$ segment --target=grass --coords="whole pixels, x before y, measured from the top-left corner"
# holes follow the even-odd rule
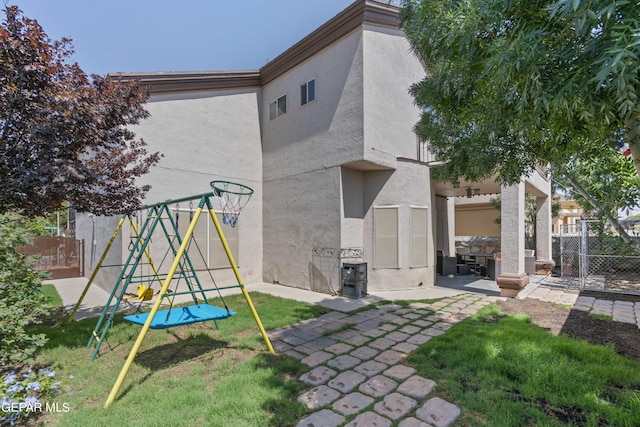
[[[50,322],[59,326],[35,326],[33,332],[44,332],[50,339],[36,362],[41,365],[52,365],[65,390],[57,399],[60,409],[66,402],[69,412],[44,413],[38,421],[53,426],[103,426],[120,425],[143,426],[171,425],[192,426],[210,425],[257,426],[293,426],[310,411],[295,399],[307,386],[297,380],[306,369],[298,360],[287,356],[269,354],[247,305],[241,295],[225,297],[226,304],[239,314],[220,322],[221,330],[216,330],[213,324],[197,324],[149,332],[127,376],[115,402],[105,411],[103,404],[140,330],[139,326],[123,322],[120,315],[110,329],[100,355],[94,362],[90,361],[91,350],[85,347],[98,319],[89,319],[69,324]],[[253,292],[252,300],[266,329],[273,329],[318,316],[327,310],[320,307]]]
[[[42,287],[42,292],[46,299],[48,303],[54,306],[58,307],[62,307],[63,302],[61,298],[57,292],[54,285],[48,284],[44,284]]]
[[[98,358],[92,363],[86,344],[97,319],[90,319],[70,324],[51,322],[52,326],[36,326],[36,332],[45,332],[50,339],[37,361],[42,366],[52,365],[65,390],[55,403],[69,412],[43,413],[38,422],[55,426],[107,426],[118,425],[145,426],[168,425],[195,426],[205,425],[262,426],[292,426],[311,412],[295,398],[310,386],[297,380],[308,368],[292,357],[268,354],[244,299],[238,295],[225,298],[230,308],[238,312],[237,316],[220,322],[222,330],[218,331],[210,324],[198,324],[149,332],[115,402],[105,411],[103,405],[139,331],[139,327],[116,319]],[[516,426],[612,425],[629,426],[640,425],[640,363],[617,355],[611,348],[593,345],[563,336],[554,336],[533,324],[525,315],[508,315],[499,311],[496,305],[490,305],[417,349],[407,359],[421,376],[435,380],[438,385],[432,395],[441,397],[459,406],[463,412],[455,425]],[[252,299],[265,327],[269,330],[318,316],[326,310],[319,307],[253,292]],[[393,303],[407,308],[411,301]]]
[[[434,338],[409,356],[408,361],[416,367],[419,374],[438,382],[437,395],[460,406],[462,410],[459,425],[512,426],[594,426],[605,425],[628,426],[640,425],[640,363],[617,355],[611,348],[594,345],[564,336],[554,336],[547,331],[531,323],[526,315],[509,315],[500,312],[495,304],[483,309],[475,316],[456,325],[445,334]]]
[[[551,302],[552,305],[558,307],[566,309],[572,309],[573,307],[573,305],[571,304],[567,304],[561,303]]]
[[[609,315],[599,314],[590,312],[589,315],[595,318],[602,320],[608,321],[612,321],[613,319],[613,317]]]

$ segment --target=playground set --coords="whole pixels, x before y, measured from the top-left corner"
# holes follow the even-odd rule
[[[223,223],[235,228],[240,214],[254,192],[246,185],[225,181],[211,181],[212,192],[167,201],[143,207],[139,212],[147,211],[146,217],[137,226],[135,216],[128,214],[122,215],[79,300],[67,320],[72,321],[112,246],[127,220],[131,224],[132,236],[126,261],[120,265],[121,270],[115,285],[87,344],[88,349],[95,343],[91,359],[95,359],[119,308],[120,304],[128,297],[128,286],[137,284],[138,308],[135,313],[124,316],[124,320],[143,326],[104,405],[106,409],[114,400],[132,364],[149,329],[163,329],[212,320],[219,330],[218,321],[237,315],[225,304],[221,289],[240,288],[269,352],[274,353],[273,348],[242,280],[237,266],[211,202],[211,198],[216,199],[222,212]],[[191,244],[195,244],[198,253],[203,256],[194,234],[198,220],[206,207],[237,281],[237,285],[218,287],[210,271],[207,270],[214,288],[204,289],[189,256]],[[149,246],[153,235],[156,239],[159,233],[165,237],[168,245],[167,250],[160,264],[154,263]],[[179,202],[190,204],[189,217],[189,227],[183,236],[179,231]],[[143,301],[151,300],[154,295],[153,282],[160,286],[150,311],[141,313],[140,308]],[[174,308],[174,298],[180,295],[191,295],[192,304]],[[211,291],[217,292],[224,308],[211,305],[206,295]],[[166,274],[162,273],[162,264],[171,252],[174,259]],[[149,274],[145,275],[140,273],[145,258]],[[160,305],[166,300],[170,308],[160,310]],[[179,291],[180,282],[184,283],[189,290]],[[194,201],[198,207],[193,210]],[[174,290],[168,287],[173,284]]]

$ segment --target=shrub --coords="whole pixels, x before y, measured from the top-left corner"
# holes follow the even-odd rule
[[[22,372],[18,372],[10,371],[0,378],[0,425],[5,422],[12,426],[20,418],[26,418],[32,415],[36,416],[46,408],[46,403],[59,393],[61,386],[61,382],[55,379],[56,373],[50,368],[45,368],[37,370],[30,367]]]
[[[34,269],[29,257],[16,251],[16,246],[28,244],[30,236],[26,219],[17,214],[13,213],[0,215],[0,365],[17,365],[25,363],[31,359],[38,347],[43,346],[46,341],[44,334],[29,334],[27,328],[30,324],[39,323],[41,319],[49,313],[50,308],[46,303],[41,290],[42,282],[42,275]]]

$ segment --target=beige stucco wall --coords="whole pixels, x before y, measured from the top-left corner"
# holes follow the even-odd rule
[[[258,106],[260,90],[256,88],[159,95],[151,97],[146,107],[152,116],[132,129],[139,138],[143,138],[149,144],[149,151],[160,151],[164,156],[157,167],[152,168],[151,172],[138,180],[140,185],[151,184],[152,188],[143,204],[149,204],[211,192],[210,181],[216,179],[240,182],[253,188],[255,193],[239,219],[238,262],[244,282],[262,281],[262,161]],[[115,227],[117,220],[99,218],[98,259]],[[122,262],[128,255],[130,228],[127,224],[113,250],[122,252],[117,261]],[[161,233],[152,243],[152,258],[159,264],[169,244]],[[102,288],[111,289],[119,273],[116,267],[103,271],[97,282]],[[215,271],[214,278],[219,285],[234,282],[232,270],[228,268]],[[80,238],[91,239],[90,224],[79,220]],[[188,222],[190,216],[186,213],[180,216],[180,222]],[[189,202],[180,204],[181,209],[189,209]],[[164,263],[170,265],[170,260]],[[87,269],[87,275],[92,273]]]
[[[263,140],[263,160],[264,180],[269,181],[296,174],[333,166],[362,158],[362,118],[362,36],[360,32],[355,32],[263,87],[261,109]],[[287,114],[272,120],[268,118],[268,104],[284,94],[287,94]],[[316,78],[316,100],[301,107],[299,97],[300,85]]]
[[[395,160],[399,157],[416,159],[416,137],[412,129],[419,118],[419,111],[408,91],[411,84],[420,81],[424,75],[424,68],[412,53],[405,37],[401,31],[365,26],[364,35],[364,158],[375,164],[393,165],[395,171],[379,171],[365,172],[365,215],[363,223],[364,229],[365,258],[369,266],[369,290],[405,289],[430,285],[434,283],[435,239],[434,227],[435,213],[432,204],[429,168],[425,165]],[[399,265],[398,269],[376,268],[373,262],[375,250],[373,238],[374,222],[373,207],[398,206],[399,223],[398,236],[398,259]],[[411,207],[427,207],[430,218],[428,234],[429,238],[427,251],[429,262],[427,267],[411,268]]]
[[[493,236],[500,237],[501,233],[500,225],[495,223],[495,220],[500,217],[500,212],[491,206],[483,205],[485,206],[467,207],[463,209],[456,209],[455,214],[455,236]]]
[[[429,190],[430,174],[428,168],[423,165],[406,162],[398,162],[398,168],[394,171],[374,171],[365,173],[365,197],[367,209],[363,223],[364,228],[365,259],[369,267],[369,290],[389,290],[410,289],[422,286],[430,286],[434,284],[435,270],[434,223],[432,219],[428,226],[428,242],[427,255],[429,263],[427,267],[411,268],[412,239],[411,230],[411,207],[428,207],[428,214],[433,220],[434,212],[431,203],[431,194]],[[387,206],[398,206],[398,268],[377,268],[374,263],[375,246],[373,233],[374,229],[374,207],[384,207]]]
[[[309,60],[264,87],[262,109],[264,192],[264,281],[273,281],[292,286],[311,289],[312,271],[312,252],[314,247],[340,248],[340,163],[362,159],[362,33],[356,31]],[[287,93],[287,114],[268,121],[267,104]],[[316,100],[303,106],[299,102],[299,86],[316,78]]]
[[[396,157],[415,157],[416,141],[412,128],[418,119],[418,113],[408,92],[409,85],[420,79],[424,71],[409,49],[407,42],[400,32],[368,27],[356,31],[266,86],[263,91],[262,111],[264,187],[264,280],[311,289],[314,269],[313,248],[362,247],[369,266],[369,289],[405,288],[433,283],[433,266],[410,269],[410,206],[430,207],[431,199],[428,167],[397,161]],[[373,268],[373,206],[398,205],[400,210],[400,268],[389,270]],[[303,106],[299,105],[299,85],[316,78],[316,101]],[[267,104],[287,93],[287,114],[268,121]],[[339,267],[332,275],[331,283],[339,282]],[[433,242],[429,241],[429,254],[433,254]]]
[[[419,109],[414,105],[414,100],[408,91],[411,85],[420,81],[424,75],[424,69],[416,57],[410,50],[410,46],[402,32],[374,27],[365,27],[364,36],[364,125],[365,139],[364,158],[382,164],[398,157],[416,158],[417,147],[416,136],[412,129],[419,118]]]

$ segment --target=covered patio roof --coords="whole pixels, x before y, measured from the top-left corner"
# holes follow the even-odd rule
[[[494,178],[477,183],[469,182],[462,179],[456,184],[436,182],[434,180],[434,188],[436,196],[447,197],[468,197],[470,193],[472,197],[474,196],[490,194],[500,194],[501,191],[500,184],[496,182]]]

